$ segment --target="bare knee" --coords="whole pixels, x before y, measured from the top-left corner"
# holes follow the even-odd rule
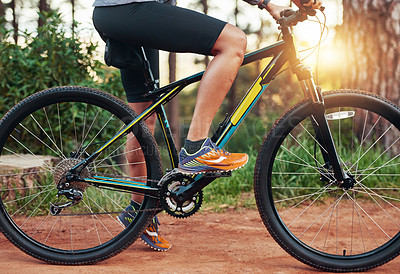
[[[212,49],[212,54],[215,56],[221,54],[229,54],[233,58],[241,62],[242,62],[246,50],[247,44],[247,38],[245,34],[242,30],[237,27],[230,24],[227,24],[224,28],[214,45]]]

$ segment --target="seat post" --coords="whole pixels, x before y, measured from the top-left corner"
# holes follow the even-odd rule
[[[147,58],[145,51],[143,47],[141,47],[142,54],[143,58],[143,70],[146,81],[146,83],[145,84],[148,89],[148,91],[152,91],[158,89],[159,87],[159,79],[154,79],[154,76],[152,72],[150,63],[148,59]]]

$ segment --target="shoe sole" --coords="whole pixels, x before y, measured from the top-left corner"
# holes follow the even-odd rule
[[[227,172],[234,171],[239,169],[243,167],[247,164],[248,160],[247,159],[246,163],[241,166],[237,167],[234,169],[224,170],[220,169],[216,170],[200,171],[194,172],[187,171],[183,169],[182,170],[179,164],[178,168],[178,171],[181,173],[188,175],[202,174],[207,173]]]
[[[148,243],[141,237],[142,242],[146,245],[148,246],[155,251],[162,252],[168,251],[172,246],[171,244],[170,247],[167,249],[162,249],[158,247],[153,246]]]

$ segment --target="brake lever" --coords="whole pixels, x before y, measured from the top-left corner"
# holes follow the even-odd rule
[[[311,7],[307,6],[303,6],[302,11],[303,9],[305,13],[310,16],[315,16],[316,14],[316,10]],[[305,4],[309,2],[311,0],[301,0],[301,4]],[[318,9],[322,12],[326,9],[324,8],[326,7],[322,6]],[[314,0],[314,5],[316,2],[316,0]]]
[[[308,15],[309,16],[315,16],[316,14],[316,10],[311,8],[311,7],[304,6],[299,10],[302,12]]]

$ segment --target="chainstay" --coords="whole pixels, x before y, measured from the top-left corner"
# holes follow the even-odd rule
[[[93,173],[90,175],[109,177],[110,175],[115,176],[112,178],[116,178],[130,180],[135,180],[143,182],[153,182],[157,183],[161,180],[150,179],[146,179],[142,177],[135,177],[125,176],[118,174],[109,174],[97,173]]]
[[[133,210],[125,211],[127,210],[118,211],[100,212],[76,213],[58,214],[55,216],[86,216],[103,215],[107,215],[120,214],[126,212],[131,213],[148,212],[155,211],[153,212],[164,210],[161,208],[151,208],[153,209]],[[150,179],[146,179],[142,177],[135,177],[123,176],[119,174],[112,174],[113,178],[125,179],[130,180],[135,180],[145,182],[154,182],[158,184],[159,180]],[[102,176],[107,177],[111,174],[96,173],[91,175]],[[117,190],[110,188],[105,188],[103,189],[107,189],[118,192],[127,192],[125,191]]]
[[[84,216],[103,215],[108,215],[126,213],[131,213],[146,212],[155,211],[153,212],[159,211],[164,209],[160,208],[154,208],[152,209],[134,210],[125,211],[127,210],[119,211],[102,212],[96,213],[93,212],[89,213],[76,213],[60,214],[55,215],[57,216]]]

